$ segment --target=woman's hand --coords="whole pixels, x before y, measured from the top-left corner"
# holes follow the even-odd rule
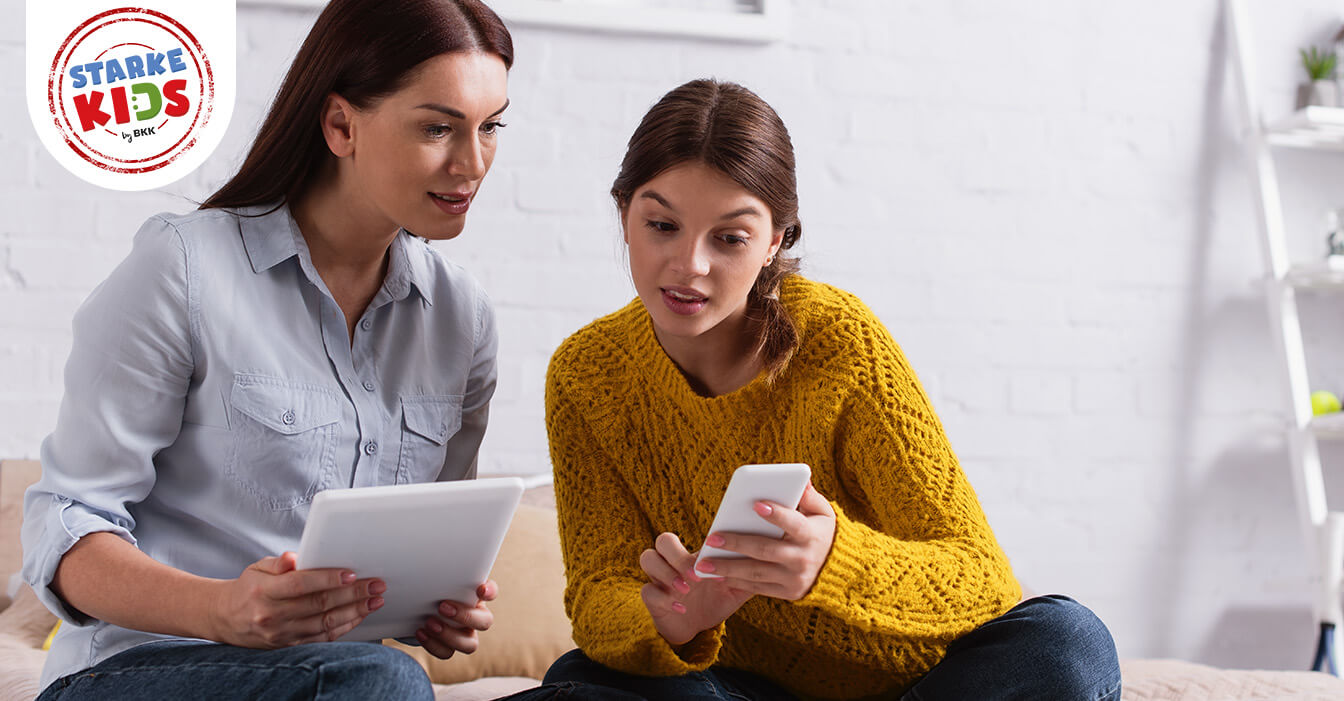
[[[640,566],[651,580],[641,588],[642,600],[652,617],[658,632],[672,645],[685,644],[702,631],[715,627],[734,613],[753,595],[749,592],[734,588],[723,579],[702,579],[692,570],[697,555],[688,552],[675,534],[664,532],[656,538],[654,548],[645,550],[640,556]]]
[[[492,580],[488,580],[477,588],[478,601],[472,606],[450,601],[441,602],[437,616],[428,618],[422,628],[416,631],[416,638],[424,649],[439,659],[447,659],[457,652],[470,654],[478,648],[478,631],[488,630],[493,623],[493,613],[484,605],[498,596],[498,585]]]
[[[784,530],[782,539],[734,533],[711,533],[706,540],[706,545],[746,555],[744,559],[707,558],[697,567],[700,571],[719,575],[733,588],[752,593],[794,601],[803,598],[811,589],[828,556],[834,539],[836,520],[835,511],[822,495],[809,483],[796,511],[771,502],[757,502],[754,510],[766,520]]]
[[[357,626],[369,613],[383,606],[382,593],[386,591],[385,583],[377,579],[358,580],[353,572],[336,568],[297,570],[295,552],[286,552],[280,556],[264,558],[246,568],[237,579],[224,581],[210,607],[211,628],[217,641],[248,648],[276,648],[312,642],[334,641]]]

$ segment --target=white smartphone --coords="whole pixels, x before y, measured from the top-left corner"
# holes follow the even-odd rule
[[[736,469],[722,498],[708,534],[723,532],[748,534],[779,538],[783,536],[783,531],[756,513],[753,507],[756,502],[764,500],[778,503],[790,508],[796,508],[810,480],[810,467],[801,463],[743,465]],[[706,557],[729,559],[746,557],[741,554],[707,546],[700,549],[696,564]],[[697,569],[696,574],[703,578],[719,578],[714,574],[701,572]]]

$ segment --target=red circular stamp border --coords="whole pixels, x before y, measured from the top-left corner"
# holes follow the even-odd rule
[[[88,19],[68,35],[56,53],[48,83],[48,104],[55,124],[68,146],[87,162],[103,170],[116,173],[137,174],[157,170],[173,162],[196,143],[194,133],[199,125],[207,124],[213,107],[214,78],[208,57],[193,34],[169,15],[143,8],[124,7],[105,11]],[[97,161],[77,145],[72,137],[74,130],[68,119],[61,101],[63,88],[58,77],[64,75],[64,67],[59,64],[72,40],[92,24],[111,15],[137,13],[152,15],[168,23],[171,27],[157,24],[146,18],[133,16],[114,18],[96,27],[69,48],[71,54],[84,39],[103,26],[123,21],[138,21],[150,24],[175,36],[189,49],[193,49],[192,58],[201,80],[198,108],[191,124],[181,138],[166,150],[148,158],[133,160],[122,160],[99,152],[86,144],[83,148],[109,161],[130,166],[163,158],[167,153],[172,155],[148,166],[134,167],[123,167]],[[178,148],[188,137],[192,138],[184,147]],[[173,27],[180,31],[180,36],[173,33]]]
[[[77,134],[64,109],[63,94],[63,83],[57,83],[55,102],[62,106],[61,115],[70,134],[88,151],[108,161],[124,164],[138,164],[156,160],[172,152],[189,136],[202,110],[198,107],[197,114],[193,116],[193,124],[178,141],[163,151],[147,158],[131,160],[117,158],[99,151]],[[144,19],[128,17],[123,17],[111,20],[93,29],[70,48],[70,56],[77,49],[79,44],[92,35],[94,31],[113,24],[125,21],[139,21],[163,30],[171,36],[185,44],[181,37],[173,33],[171,28]],[[204,96],[205,80],[202,80],[198,96],[198,106],[202,104]],[[202,74],[199,61],[192,55],[193,61],[196,65],[198,75]],[[64,66],[60,73],[64,76]]]

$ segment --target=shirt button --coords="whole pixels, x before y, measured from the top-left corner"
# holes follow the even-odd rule
[[[364,381],[362,385],[364,389],[371,392],[375,390],[375,385],[370,381]]]
[[[365,319],[360,323],[360,327],[364,330],[368,331],[367,330],[371,329],[372,323],[370,319]]]
[[[364,446],[364,450],[365,454],[371,456],[377,453],[378,449],[378,444],[374,441],[367,441]]]
[[[286,425],[293,425],[295,422],[295,415],[292,410],[285,410],[281,416],[281,421]]]

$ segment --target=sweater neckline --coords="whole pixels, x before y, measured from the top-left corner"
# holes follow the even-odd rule
[[[766,374],[763,369],[747,384],[728,393],[712,396],[701,395],[691,386],[690,381],[670,357],[657,339],[651,316],[638,297],[630,303],[637,306],[637,313],[634,317],[634,334],[637,341],[634,350],[648,360],[644,364],[657,384],[668,389],[676,401],[689,405],[721,406],[755,394],[766,385]]]

